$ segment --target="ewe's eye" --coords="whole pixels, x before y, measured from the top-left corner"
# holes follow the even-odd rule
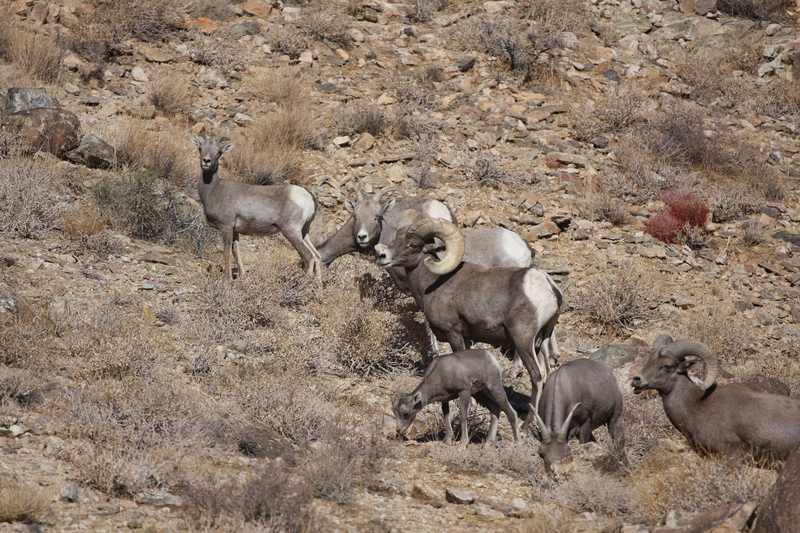
[[[408,419],[409,417],[409,413],[403,413],[403,417],[404,419]]]

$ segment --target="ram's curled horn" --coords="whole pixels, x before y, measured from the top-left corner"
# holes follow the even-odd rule
[[[563,443],[567,442],[568,435],[570,424],[576,409],[582,404],[579,401],[572,409],[563,424],[559,432],[557,439],[558,443]]]
[[[549,429],[539,415],[535,408],[530,404],[528,405],[532,410],[535,416],[539,430],[540,435],[542,443],[549,443],[552,437]]]
[[[452,222],[439,218],[433,220],[433,236],[442,240],[446,248],[444,257],[438,262],[431,257],[425,257],[424,262],[427,269],[432,273],[438,275],[444,275],[449,273],[456,269],[461,262],[463,257],[465,248],[464,237],[459,228]]]
[[[391,186],[383,187],[375,194],[373,199],[377,202],[379,202],[383,196],[391,192],[395,191],[399,191],[402,189],[396,185]]]
[[[718,372],[718,362],[716,357],[710,347],[703,343],[695,340],[683,339],[671,343],[660,349],[659,354],[668,355],[678,360],[682,360],[689,355],[693,355],[702,359],[706,367],[706,376],[702,388],[707,389],[713,385],[716,379]]]

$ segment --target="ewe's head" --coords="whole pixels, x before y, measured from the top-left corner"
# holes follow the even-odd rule
[[[419,411],[424,407],[422,400],[421,393],[418,392],[412,395],[408,394],[404,394],[402,387],[398,388],[398,397],[391,397],[392,405],[392,411],[396,418],[396,430],[398,435],[404,435],[408,428],[414,420]]]
[[[688,371],[697,361],[686,359],[690,356],[695,356],[704,362],[707,370],[705,380],[700,387],[705,390],[712,386],[715,381],[718,371],[718,365],[716,357],[708,346],[700,342],[686,339],[674,341],[668,335],[662,335],[655,341],[648,360],[633,378],[631,384],[634,389],[634,393],[638,394],[647,389],[654,389],[663,395],[670,394],[678,379],[688,378]]]
[[[384,214],[394,206],[396,199],[392,198],[382,204],[381,200],[384,195],[393,191],[399,190],[399,186],[389,186],[381,189],[371,198],[365,199],[359,190],[355,189],[357,200],[355,204],[349,199],[345,199],[344,204],[347,210],[352,213],[353,225],[353,237],[360,248],[368,248],[375,245],[380,238]]]
[[[204,171],[217,172],[219,161],[221,155],[229,151],[234,147],[234,143],[230,141],[227,137],[222,137],[216,140],[209,139],[206,135],[201,133],[199,137],[192,138],[192,143],[199,150],[201,159],[201,167]]]

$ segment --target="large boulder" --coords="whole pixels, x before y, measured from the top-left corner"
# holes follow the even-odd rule
[[[39,90],[23,88],[13,87],[8,89],[0,104],[0,115],[7,115],[26,110],[37,108],[53,108],[57,107],[56,103],[45,93]]]
[[[800,520],[800,455],[796,448],[787,461],[770,491],[756,509],[756,521],[752,529],[752,533],[782,533],[790,531],[796,531]]]
[[[23,150],[28,152],[45,151],[60,157],[67,152],[74,149],[79,145],[80,123],[76,115],[69,111],[61,109],[35,108],[10,114],[4,117],[1,128],[3,132],[10,133],[20,137]]]

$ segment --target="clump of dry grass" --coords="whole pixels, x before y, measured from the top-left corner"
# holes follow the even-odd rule
[[[296,29],[285,25],[270,28],[265,35],[266,40],[270,47],[278,56],[285,55],[292,59],[297,59],[308,47],[308,42],[305,36]]]
[[[352,135],[367,132],[374,136],[377,136],[382,133],[387,123],[386,117],[380,107],[376,105],[360,102],[355,102],[345,106],[335,113],[333,119],[333,123],[336,129],[338,135]]]
[[[64,211],[68,193],[67,185],[72,174],[67,168],[45,161],[12,158],[0,161],[0,233],[25,238],[33,238],[39,233],[56,229],[60,222],[60,216]]]
[[[411,5],[411,11],[408,16],[412,22],[424,23],[430,21],[437,11],[439,11],[447,5],[447,0],[414,0]]]
[[[13,368],[0,364],[0,407],[10,401],[21,403],[27,403],[32,397],[34,392],[41,384],[40,378],[27,368]]]
[[[599,276],[589,280],[580,289],[573,286],[568,289],[569,294],[566,300],[573,309],[584,318],[586,323],[596,328],[600,334],[622,334],[643,324],[655,317],[657,305],[661,302],[656,280],[650,276],[625,269],[610,275]]]
[[[199,171],[199,159],[194,151],[188,153],[184,133],[176,127],[169,125],[155,127],[147,121],[133,119],[126,121],[122,121],[109,132],[109,141],[115,149],[119,163],[124,167],[131,170],[150,173],[180,185],[193,184]],[[154,151],[153,147],[158,145],[159,149]]]
[[[349,48],[352,44],[352,39],[347,32],[349,21],[340,8],[333,4],[326,2],[320,2],[311,5],[301,11],[301,15],[296,24],[299,30],[309,39],[321,41],[334,48]]]
[[[52,511],[50,504],[50,499],[42,490],[12,478],[5,477],[3,484],[0,488],[0,522],[20,522],[33,524],[46,522]]]
[[[192,100],[192,94],[188,78],[182,75],[170,71],[153,77],[147,96],[149,101],[156,109],[164,115],[174,117],[188,113],[191,108]]]
[[[0,58],[12,64],[15,68],[41,82],[48,83],[57,83],[62,73],[62,61],[65,54],[65,46],[61,39],[29,30],[18,25],[9,20],[2,20],[0,24]]]
[[[257,74],[247,79],[247,86],[259,100],[268,103],[274,103],[284,107],[291,107],[308,99],[308,86],[301,76],[299,71],[286,67],[259,70]]]
[[[764,242],[769,237],[769,226],[760,223],[755,221],[750,221],[743,224],[743,232],[741,240],[744,245],[748,247],[754,247]]]
[[[547,495],[547,499],[562,504],[574,513],[593,512],[602,516],[617,517],[631,514],[637,503],[630,498],[630,488],[627,482],[616,477],[598,472],[592,473],[581,473],[571,476],[569,480],[554,487]]]
[[[615,92],[610,92],[605,99],[588,112],[580,114],[572,124],[576,139],[591,142],[603,135],[612,135],[623,132],[643,121],[640,114],[644,103],[642,96],[632,90],[619,95]]]

